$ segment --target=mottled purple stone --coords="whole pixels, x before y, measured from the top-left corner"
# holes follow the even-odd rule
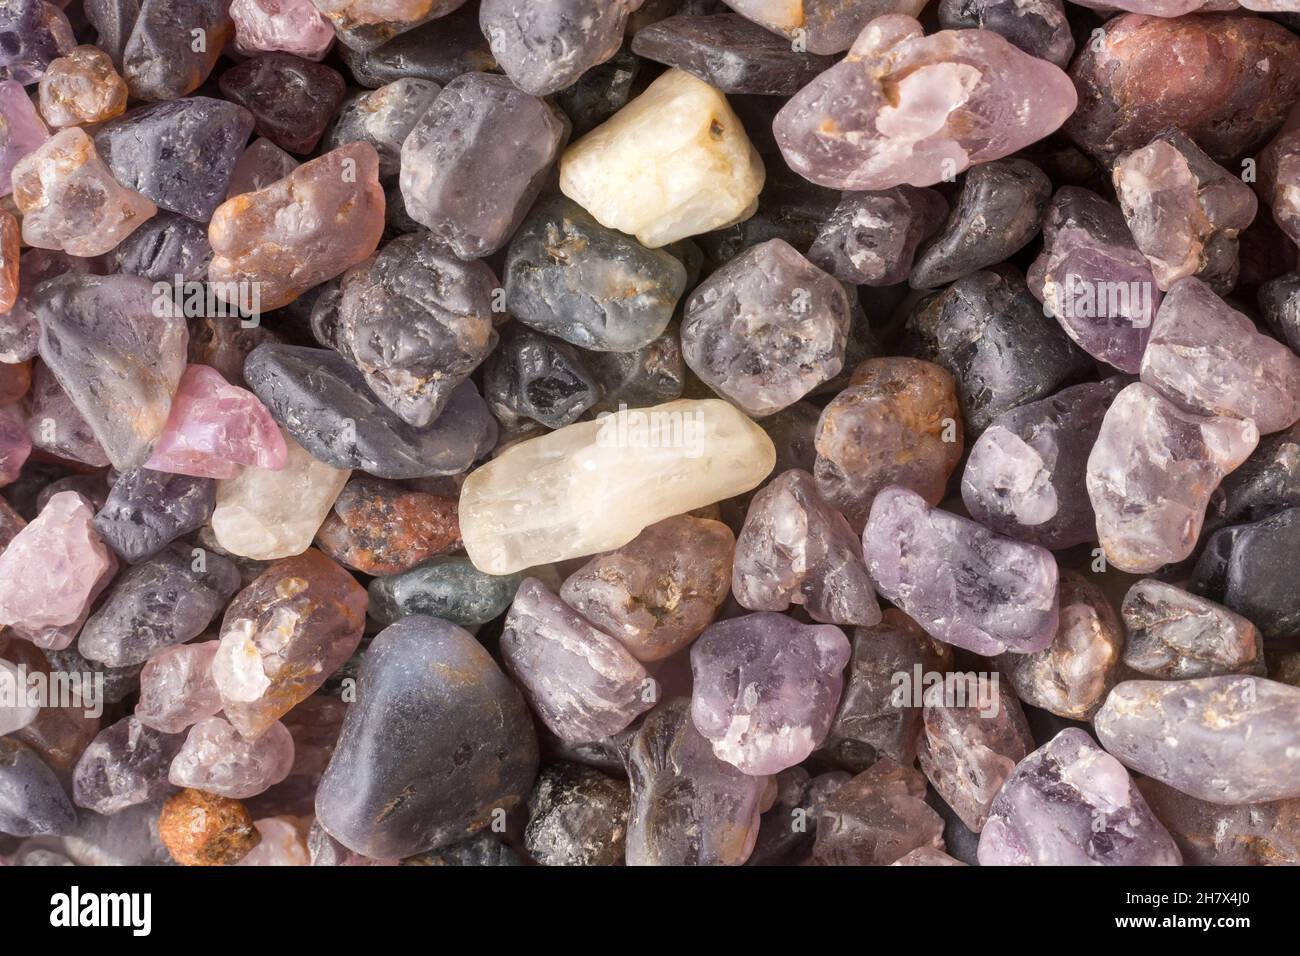
[[[569,120],[547,102],[520,91],[505,77],[476,72],[464,74],[448,84],[407,137],[402,148],[401,190],[408,214],[463,259],[479,258],[492,254],[508,242],[536,198],[569,133]]]
[[[21,159],[35,150],[49,138],[49,132],[22,84],[16,80],[0,80],[0,196],[8,196],[12,191],[11,175],[14,167]]]
[[[942,195],[935,190],[903,185],[875,192],[845,192],[834,210],[821,226],[808,252],[808,260],[843,282],[854,285],[887,286],[907,281],[918,245],[941,227],[948,212],[948,206]]]
[[[709,386],[753,417],[768,415],[789,406],[841,371],[850,323],[849,301],[841,283],[815,266],[784,240],[774,239],[750,248],[716,271],[695,290],[687,301],[681,329],[683,352],[687,365]]]
[[[1161,296],[1150,266],[1135,243],[1119,209],[1096,194],[1080,187],[1064,186],[1055,193],[1042,223],[1044,249],[1027,273],[1029,288],[1085,352],[1126,372],[1137,373]]]
[[[211,516],[215,503],[215,483],[209,479],[163,473],[142,468],[119,476],[94,520],[95,529],[109,546],[128,563],[134,564],[154,556],[171,542],[202,527]]]
[[[28,436],[33,446],[63,458],[97,467],[108,466],[109,460],[84,417],[76,408],[45,363],[35,363],[33,371],[32,390],[28,398]]]
[[[826,737],[842,692],[842,673],[850,657],[850,646],[841,629],[828,625],[806,625],[780,614],[761,612],[714,623],[693,643],[690,656],[693,675],[692,716],[697,730],[711,742],[715,755],[750,775],[771,775],[802,762]]]
[[[536,713],[551,731],[568,743],[589,743],[618,733],[657,701],[657,690],[644,668],[619,642],[590,625],[535,578],[528,578],[521,584],[505,621],[500,644],[505,667],[520,685]]]
[[[58,5],[40,0],[6,0],[0,7],[0,80],[13,80],[25,85],[33,83],[40,79],[52,60],[70,51],[76,42],[69,20]]]
[[[1050,397],[1022,405],[996,417],[972,446],[962,478],[962,499],[969,515],[996,532],[1056,550],[1096,540],[1095,514],[1084,483],[1087,460],[1108,407],[1125,383],[1117,375],[1100,383],[1087,383],[1067,388]]]
[[[1063,3],[1059,0],[941,0],[937,12],[940,25],[945,29],[980,28],[997,33],[1025,52],[1065,68],[1076,48]]]
[[[139,10],[122,53],[122,72],[133,99],[149,101],[175,100],[190,94],[203,83],[216,64],[225,45],[234,36],[234,24],[229,14],[230,0],[141,0]],[[201,31],[202,43],[196,43],[195,30]]]
[[[943,849],[943,819],[925,802],[926,780],[919,771],[885,757],[836,789],[821,804],[817,817],[817,833],[814,851],[815,860],[823,865],[883,866],[892,864],[917,848]]]
[[[1115,686],[1093,724],[1104,747],[1126,765],[1198,799],[1220,804],[1243,804],[1300,797],[1300,750],[1295,743],[1300,727],[1300,687],[1252,676],[1227,675],[1178,681],[1128,681]]]
[[[184,282],[199,282],[205,279],[213,253],[207,234],[206,225],[182,215],[163,210],[151,218],[118,245],[111,254],[112,271],[143,276],[157,282],[174,282],[175,276],[181,275]],[[222,317],[219,321],[235,325]]]
[[[20,476],[22,467],[32,452],[32,443],[23,426],[8,413],[0,411],[0,485],[10,484]]]
[[[920,495],[893,485],[877,494],[863,536],[866,563],[880,594],[899,606],[937,639],[988,656],[1008,650],[1023,652],[1041,650],[1050,644],[1058,625],[1058,573],[1055,560],[1046,549],[998,535],[970,520],[929,506]]]
[[[128,716],[101,731],[82,754],[73,772],[73,799],[76,804],[97,813],[110,815],[126,808],[168,795],[173,788],[168,779],[168,769],[185,738],[160,732],[145,725],[133,716]]]
[[[1186,679],[1238,673],[1263,676],[1265,672],[1263,643],[1258,629],[1247,619],[1211,601],[1155,579],[1146,579],[1135,584],[1126,594],[1122,608],[1127,637],[1123,661],[1131,669],[1141,674],[1164,679]]]
[[[255,119],[255,132],[292,153],[304,155],[313,151],[338,112],[346,92],[346,82],[336,69],[286,53],[273,52],[246,61],[222,73],[219,84],[222,93],[229,100],[247,109]]]
[[[483,0],[480,9],[480,24],[499,66],[520,90],[535,96],[545,96],[569,87],[588,70],[609,59],[621,46],[629,14],[639,8],[645,0]]]
[[[861,544],[843,516],[829,506],[819,494],[811,473],[794,469],[777,477],[753,498],[737,543],[732,586],[737,602],[754,611],[785,611],[792,603],[803,605],[815,622],[849,625],[872,625],[880,622],[880,610],[861,555]]]
[[[995,798],[980,838],[978,857],[981,865],[1077,865],[1153,866],[1182,864],[1181,855],[1173,839],[1153,814],[1122,764],[1097,746],[1084,730],[1068,728],[1022,760]]]

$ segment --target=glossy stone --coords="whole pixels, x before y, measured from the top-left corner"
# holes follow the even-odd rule
[[[1257,521],[1222,528],[1209,537],[1194,571],[1192,585],[1194,591],[1222,604],[1254,623],[1266,639],[1288,637],[1300,631],[1300,612],[1293,599],[1296,592],[1296,567],[1290,556],[1300,540],[1300,508],[1289,508]]]
[[[368,615],[381,624],[388,625],[410,615],[420,614],[438,617],[463,627],[480,625],[501,615],[509,606],[522,579],[519,575],[488,575],[475,568],[466,557],[432,558],[400,574],[378,577],[370,581]]]
[[[1223,607],[1174,586],[1152,579],[1136,583],[1125,596],[1122,610],[1127,631],[1127,642],[1123,660],[1128,667],[1141,674],[1161,679],[1184,679],[1243,673],[1263,676],[1265,672],[1263,644],[1258,629],[1247,619]]]
[[[460,538],[454,499],[408,490],[364,475],[351,478],[334,503],[332,511],[317,533],[317,544],[327,554],[344,565],[371,575],[392,575],[407,571],[426,559],[442,555],[459,547]]]
[[[191,788],[233,799],[244,799],[255,796],[287,777],[293,762],[294,748],[293,739],[283,724],[275,722],[256,740],[245,740],[225,719],[210,716],[190,728],[170,767],[168,780],[175,786]]]
[[[211,673],[211,665],[220,642],[214,640],[180,645],[166,649],[150,658],[140,673],[140,693],[133,715],[142,724],[168,734],[181,734],[190,726],[218,713],[223,705]]]
[[[39,98],[41,112],[47,123],[56,128],[101,122],[111,119],[125,111],[127,103],[127,86],[116,71],[110,56],[96,47],[87,45],[74,48],[67,55],[52,61],[40,81]]]
[[[533,859],[543,866],[617,866],[623,863],[629,808],[629,786],[591,768],[569,763],[557,763],[543,771],[528,799],[529,819],[524,835],[524,845]]]
[[[1074,53],[1075,45],[1063,3],[1059,0],[941,0],[937,12],[940,25],[945,29],[980,28],[997,33],[1028,54],[1048,61],[1064,69]]]
[[[324,57],[334,40],[334,32],[330,24],[310,0],[233,0],[229,7],[235,30],[234,46],[237,51],[246,56],[253,56],[259,53],[281,51],[311,60],[318,60]]]
[[[184,790],[166,800],[156,826],[162,842],[173,859],[182,866],[222,866],[235,864],[260,843],[262,838],[245,806],[238,801],[196,790]]]
[[[570,86],[586,71],[610,58],[621,45],[629,14],[641,6],[643,0],[484,0],[480,8],[480,24],[499,66],[520,90],[535,96],[546,96]]]
[[[146,726],[133,717],[126,717],[101,731],[79,759],[73,774],[73,799],[77,805],[101,814],[114,814],[127,807],[144,803],[169,794],[168,769],[183,741],[179,736],[168,735]]]
[[[15,80],[2,80],[0,84],[0,172],[0,195],[9,195],[12,190],[11,178],[12,170],[20,160],[34,151],[49,139],[49,132],[22,84]]]
[[[0,832],[17,836],[60,835],[73,832],[77,824],[77,811],[51,769],[28,747],[10,736],[0,737]]]
[[[229,0],[141,0],[139,11],[126,41],[122,56],[122,71],[133,99],[149,101],[176,100],[189,94],[202,85],[216,64],[224,47],[234,34],[234,24],[229,14]],[[195,30],[201,31],[202,43],[196,42]]]
[[[369,142],[380,156],[380,179],[389,180],[400,172],[402,144],[411,130],[436,99],[441,90],[440,84],[409,76],[371,91],[365,91],[349,96],[339,109],[323,144],[329,150],[350,142],[362,141]]]
[[[878,866],[891,864],[919,847],[943,848],[943,820],[925,803],[926,782],[921,773],[911,767],[901,766],[886,756],[835,790],[822,802],[817,819],[817,837],[814,850],[815,859],[822,865]]]
[[[808,252],[808,260],[842,281],[853,285],[886,286],[906,281],[913,267],[917,247],[941,226],[948,211],[947,203],[937,191],[903,185],[875,192],[845,192],[834,210],[821,226]]]
[[[317,9],[330,20],[342,44],[359,51],[370,50],[426,22],[449,14],[464,4],[466,0],[312,0]]]
[[[585,365],[580,351],[565,343],[537,333],[519,323],[512,323],[503,332],[500,344],[487,359],[483,377],[485,396],[498,420],[508,423],[517,418],[530,419],[549,428],[562,428],[575,422],[598,402],[600,395],[599,386]]]
[[[288,53],[273,52],[254,57],[224,72],[219,81],[221,91],[227,99],[247,109],[255,119],[255,131],[293,154],[308,154],[313,151],[341,106],[346,90],[346,84],[341,74],[332,68]]]
[[[215,485],[210,480],[163,473],[142,468],[119,476],[114,483],[104,504],[94,518],[94,529],[118,555],[132,565],[153,557],[171,542],[203,526],[212,514],[215,503]]]

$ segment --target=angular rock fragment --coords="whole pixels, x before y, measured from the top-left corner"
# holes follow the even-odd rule
[[[341,106],[346,92],[346,84],[341,74],[332,68],[288,53],[273,52],[254,57],[224,72],[219,81],[221,92],[228,100],[248,110],[255,119],[255,132],[292,153],[303,155],[313,151]]]
[[[294,741],[283,723],[275,722],[256,740],[245,740],[225,719],[210,716],[190,728],[171,764],[168,778],[172,784],[234,799],[245,799],[258,795],[287,777],[293,764]]]
[[[1146,579],[1135,584],[1126,594],[1122,610],[1127,631],[1127,641],[1123,659],[1127,666],[1140,674],[1163,679],[1183,679],[1236,674],[1265,675],[1264,651],[1259,631],[1250,621],[1212,602],[1155,579]]]
[[[821,227],[808,252],[809,260],[841,281],[852,285],[887,286],[906,281],[913,266],[917,247],[941,226],[948,211],[947,203],[938,191],[903,185],[875,192],[847,192]]]
[[[585,365],[580,351],[565,343],[540,334],[519,323],[512,323],[503,332],[500,344],[487,359],[483,377],[485,396],[497,418],[503,422],[518,418],[530,419],[548,428],[562,428],[573,423],[596,404],[600,396],[599,386]]]
[[[918,770],[900,765],[885,757],[835,790],[821,805],[817,820],[817,836],[813,857],[823,865],[889,865],[921,847],[943,849],[943,819],[925,803],[926,781]]]
[[[568,763],[556,763],[544,770],[528,799],[529,820],[524,833],[524,845],[533,859],[544,866],[615,866],[623,864],[629,809],[629,786],[590,768]]]
[[[176,100],[189,94],[202,85],[216,64],[224,47],[234,34],[234,24],[229,14],[230,0],[141,0],[138,15],[135,19],[122,53],[122,71],[133,99],[149,101]]]
[[[1289,508],[1259,521],[1222,528],[1209,537],[1194,570],[1192,587],[1195,592],[1221,603],[1254,623],[1266,639],[1289,637],[1300,632],[1300,611],[1294,599],[1297,587],[1295,563],[1291,556],[1300,544],[1300,508]]]
[[[621,45],[629,14],[641,6],[643,0],[484,0],[480,8],[480,24],[499,66],[519,89],[534,96],[546,96],[571,86],[588,70],[609,59]]]
[[[202,527],[211,517],[215,503],[216,486],[211,480],[163,473],[142,468],[119,476],[102,507],[94,518],[94,529],[120,557],[132,564],[152,558],[171,542]]]
[[[235,864],[260,843],[262,838],[245,806],[239,801],[195,790],[184,790],[166,800],[157,823],[158,832],[164,846],[175,861],[184,866],[222,866]]]
[[[1283,233],[1294,242],[1300,234],[1300,198],[1297,194],[1297,186],[1300,182],[1300,112],[1293,107],[1281,130],[1259,155],[1257,186],[1262,201],[1267,204],[1273,220]]]
[[[240,154],[231,176],[226,199],[264,189],[285,178],[301,165],[294,157],[267,139],[258,137]]]
[[[103,122],[124,112],[127,104],[127,86],[116,71],[108,54],[94,46],[77,46],[66,55],[51,62],[40,82],[39,91],[40,110],[45,120],[55,128]]]
[[[1075,45],[1063,3],[1059,0],[941,0],[937,12],[940,25],[945,29],[978,28],[997,33],[1028,54],[1048,61],[1064,69],[1074,53]]]
[[[123,51],[140,10],[140,0],[84,0],[84,10],[87,21],[96,30],[96,45],[110,55],[116,68],[121,69]]]
[[[9,195],[12,190],[12,171],[19,161],[36,150],[49,139],[49,131],[21,83],[14,80],[0,81],[0,166],[0,195]]]
[[[183,741],[181,737],[162,733],[143,724],[134,717],[126,717],[101,731],[81,756],[73,773],[73,799],[77,805],[101,814],[111,815],[127,807],[144,803],[169,794],[172,788],[168,780],[168,770]]]
[[[0,80],[13,80],[26,85],[37,81],[55,58],[70,51],[76,42],[69,19],[58,5],[40,0],[8,0],[0,11],[0,35],[3,39],[3,50],[0,54]]]
[[[373,89],[409,76],[444,84],[467,72],[492,70],[497,66],[487,40],[479,25],[477,4],[466,4],[450,13],[399,34],[381,45],[368,50],[356,49],[346,43],[336,48],[358,84]]]
[[[211,675],[211,665],[220,642],[214,640],[185,644],[166,649],[150,658],[140,673],[140,692],[134,713],[136,719],[142,724],[168,734],[181,734],[190,726],[218,713],[222,706],[220,695]]]
[[[444,554],[458,547],[460,539],[454,499],[405,489],[364,475],[351,478],[334,503],[332,511],[317,533],[317,544],[327,554],[344,565],[371,575],[391,575],[405,572],[426,559]]]
[[[204,281],[213,255],[205,225],[176,213],[160,211],[115,248],[111,254],[112,271],[142,276],[157,282],[174,283],[178,274],[184,283]],[[218,322],[238,328],[236,324],[217,318]],[[181,292],[185,292],[186,286],[180,286]]]

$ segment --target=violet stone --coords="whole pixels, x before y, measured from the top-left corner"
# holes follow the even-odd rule
[[[333,43],[335,35],[330,23],[317,9],[311,0],[234,0],[230,5],[230,13],[235,29],[235,49],[246,57],[260,53],[281,51],[312,60],[322,59]]]
[[[143,724],[133,716],[128,716],[101,731],[82,754],[73,772],[73,800],[79,806],[101,814],[112,815],[126,808],[169,795],[172,788],[168,780],[168,770],[184,738],[160,732]]]
[[[255,119],[255,132],[292,153],[308,154],[313,151],[338,111],[346,92],[346,83],[339,72],[330,67],[286,53],[274,52],[252,58],[224,72],[219,81],[220,91],[230,101],[248,110]]]
[[[288,776],[294,761],[294,741],[285,725],[277,721],[255,740],[244,739],[225,719],[210,716],[192,726],[170,765],[168,778],[173,785],[192,788],[234,799],[245,799],[262,793]]]
[[[370,143],[379,155],[381,179],[388,181],[399,174],[401,163],[401,148],[411,130],[441,92],[440,84],[414,77],[406,77],[372,91],[362,91],[351,96],[342,104],[324,141],[324,149],[333,149],[350,142],[363,141]]]
[[[76,42],[70,22],[58,5],[40,0],[7,0],[0,8],[0,81],[11,80],[27,85],[39,80],[53,59],[71,51]]]
[[[1295,549],[1300,546],[1300,507],[1293,507],[1253,522],[1221,528],[1209,537],[1194,570],[1192,585],[1194,591],[1220,603],[1248,619],[1258,627],[1266,639],[1285,638],[1300,632],[1300,611],[1294,599],[1298,589]]]
[[[152,557],[173,541],[196,530],[206,524],[215,506],[215,483],[208,479],[168,474],[142,468],[119,476],[102,507],[94,518],[95,529],[112,549],[128,563],[134,564]]]
[[[141,0],[139,10],[122,53],[122,73],[127,82],[132,99],[149,101],[176,100],[189,94],[202,85],[216,64],[226,43],[234,36],[234,24],[229,14],[230,0]],[[201,31],[202,43],[195,43],[195,30]]]
[[[938,191],[903,185],[875,192],[845,192],[839,203],[822,224],[808,251],[808,259],[843,282],[854,285],[887,286],[906,281],[912,268],[917,247],[941,226],[948,211],[947,203]]]
[[[143,276],[156,282],[173,283],[178,274],[185,283],[205,280],[213,253],[204,224],[176,213],[162,210],[119,244],[111,254],[113,271]],[[224,318],[217,321],[227,322]]]
[[[74,833],[78,822],[77,811],[55,774],[30,747],[9,736],[0,737],[0,833],[18,836],[60,835]]]
[[[0,197],[12,193],[12,170],[20,160],[35,150],[49,139],[49,132],[22,84],[14,79],[0,81]]]

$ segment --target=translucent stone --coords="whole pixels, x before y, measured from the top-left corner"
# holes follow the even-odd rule
[[[0,485],[10,484],[19,477],[22,467],[32,450],[32,444],[24,428],[8,414],[0,412]]]
[[[400,172],[402,146],[407,136],[441,92],[440,84],[409,76],[371,91],[363,91],[352,95],[344,102],[324,140],[325,149],[332,149],[350,142],[365,141],[374,147],[380,158],[380,175],[382,180],[389,180]]]
[[[82,630],[77,647],[88,658],[115,667],[141,664],[163,649],[187,642],[202,633],[240,587],[239,570],[228,560],[214,553],[195,554],[184,545],[173,545],[154,557],[126,569],[116,580],[103,601]]]
[[[137,469],[148,459],[167,422],[172,400],[184,371],[188,332],[183,318],[156,308],[151,282],[138,276],[81,276],[69,274],[42,283],[32,302],[41,324],[40,354],[77,410],[82,415],[115,468],[121,471]]]
[[[886,14],[918,15],[925,4],[922,0],[805,0],[723,0],[729,7],[772,32],[779,34],[817,54],[837,54],[847,50],[871,20]]]
[[[771,473],[776,451],[765,433],[729,404],[714,400],[682,400],[648,409],[626,410],[594,422],[583,422],[516,445],[470,474],[462,488],[459,517],[466,552],[480,570],[500,574],[622,547],[652,523],[749,491]]]
[[[278,470],[247,467],[235,478],[219,482],[210,522],[218,544],[230,553],[258,560],[272,560],[300,554],[308,548],[350,476],[350,471],[337,469],[321,462],[286,435],[285,440],[287,455],[284,467]]]
[[[163,210],[130,235],[110,253],[112,271],[144,276],[156,282],[174,282],[176,276],[181,275],[184,283],[204,281],[212,256],[206,225],[175,213]],[[216,320],[228,326],[238,326],[219,316]]]
[[[364,627],[366,592],[347,571],[315,549],[276,562],[231,601],[221,625],[221,644],[211,667],[221,697],[226,718],[244,737],[257,738],[297,704],[312,694],[357,650]]]
[[[334,503],[332,511],[317,533],[317,544],[327,554],[344,565],[371,575],[391,575],[407,571],[428,558],[440,556],[459,547],[460,539],[455,499],[406,489],[365,475],[358,475],[351,478]]]
[[[1054,132],[1073,111],[1077,100],[1073,85],[1060,67],[1025,54],[997,34],[984,30],[944,31],[925,37],[920,23],[906,14],[887,14],[870,22],[854,42],[846,59],[824,73],[793,97],[778,114],[774,129],[783,156],[793,170],[816,184],[844,190],[880,190],[903,184],[929,186],[952,177],[972,165],[1007,156]]]
[[[1265,672],[1263,643],[1258,629],[1247,619],[1217,604],[1161,581],[1146,579],[1135,584],[1125,596],[1122,610],[1127,633],[1127,642],[1123,658],[1124,664],[1140,674],[1163,679],[1183,679],[1245,673],[1263,676]]]
[[[1028,54],[1048,61],[1064,69],[1074,53],[1075,45],[1063,3],[1059,0],[941,0],[937,10],[939,22],[944,29],[979,28],[997,33]]]
[[[38,81],[52,60],[70,50],[76,43],[70,22],[58,5],[40,0],[9,0],[0,11],[0,34],[3,38],[3,51],[0,55],[0,81],[12,79],[25,85]]]
[[[235,864],[262,841],[261,834],[255,829],[251,815],[241,802],[188,788],[170,797],[164,804],[157,823],[158,834],[172,859],[184,866],[222,866]]]
[[[230,0],[141,0],[138,14],[127,38],[122,56],[122,71],[133,99],[149,101],[175,100],[188,95],[202,85],[215,66],[227,42],[234,36],[234,25],[229,14]],[[195,42],[195,31],[201,31],[202,43]]]
[[[1107,408],[1124,385],[1124,378],[1115,376],[1103,382],[1070,386],[1050,397],[1020,405],[996,417],[972,446],[962,478],[961,493],[968,514],[994,531],[1055,550],[1095,540],[1097,523],[1085,484],[1086,461],[1101,428]]]
[[[238,862],[236,866],[311,866],[306,839],[298,818],[286,816],[259,819],[253,824],[262,838],[261,842]]]
[[[1288,508],[1268,517],[1252,522],[1222,528],[1209,537],[1194,570],[1192,587],[1197,593],[1219,602],[1254,623],[1266,639],[1288,638],[1300,629],[1300,609],[1295,601],[1297,568],[1292,556],[1300,542],[1300,508]]]
[[[228,383],[247,388],[242,372],[248,354],[260,344],[282,341],[278,334],[261,325],[245,328],[243,323],[231,322],[225,318],[213,316],[190,321],[189,363],[207,365],[217,370]]]
[[[302,155],[313,151],[341,106],[346,90],[346,82],[338,71],[326,65],[309,61],[287,53],[263,53],[229,69],[220,76],[219,87],[225,98],[247,109],[256,119],[255,131],[290,152]]]
[[[714,754],[747,774],[758,776],[774,774],[805,760],[825,739],[842,693],[842,673],[850,658],[850,646],[841,629],[828,625],[806,625],[780,614],[761,612],[714,623],[691,646],[691,664],[693,677],[692,716],[696,729],[711,742]]]
[[[168,769],[183,741],[179,736],[171,736],[146,726],[134,717],[126,717],[101,731],[79,759],[73,774],[73,799],[77,805],[101,814],[113,814],[130,806],[144,803],[169,794]]]
[[[876,494],[887,485],[900,485],[920,493],[930,504],[938,504],[962,453],[962,420],[953,377],[939,366],[911,358],[892,357],[868,360],[856,368],[848,386],[823,411],[816,433],[816,460],[814,471],[818,489],[826,501],[843,513],[855,531],[864,525]]]
[[[49,139],[49,132],[22,84],[14,80],[2,80],[0,84],[0,195],[9,195],[12,190],[11,177],[13,169],[19,161],[36,150]]]
[[[644,245],[655,249],[683,238],[727,227],[752,216],[766,175],[761,158],[751,144],[738,117],[720,92],[683,70],[669,70],[608,121],[568,148],[561,161],[560,188],[606,227],[632,234]]]
[[[211,666],[220,642],[212,640],[171,647],[151,657],[140,674],[140,692],[134,715],[141,724],[169,734],[182,734],[188,727],[220,712],[222,704],[217,687],[211,675]]]
[[[351,48],[360,51],[370,50],[430,20],[445,16],[464,4],[466,0],[312,0],[317,9],[330,20],[341,42]]]
[[[1189,412],[1249,419],[1265,434],[1286,429],[1300,419],[1300,357],[1277,340],[1257,332],[1253,321],[1227,305],[1200,278],[1179,279],[1162,301],[1141,365],[1142,381]]]
[[[919,494],[893,485],[876,496],[863,536],[866,565],[880,593],[911,616],[936,639],[988,656],[1011,650],[1021,653],[1042,650],[1050,645],[1058,627],[1058,574],[1055,560],[1046,549],[997,535],[970,520],[929,506]]]
[[[0,623],[13,629],[14,633],[46,648],[61,649],[69,645],[88,616],[91,603],[107,585],[117,569],[117,561],[92,528],[93,511],[87,501],[75,492],[62,492],[53,496],[33,521],[16,534],[0,556]]]
[[[240,155],[231,175],[227,198],[262,190],[290,175],[300,164],[295,158],[267,139],[259,137],[252,142]]]
[[[350,143],[304,164],[266,188],[229,199],[214,212],[208,233],[215,255],[208,274],[215,294],[228,301],[239,300],[240,288],[255,282],[262,311],[270,311],[295,301],[302,293],[337,276],[368,258],[377,249],[383,229],[385,203],[378,179],[378,156],[368,143]]]
[[[20,260],[18,295],[10,311],[0,316],[0,361],[7,363],[24,362],[36,356],[39,336],[39,323],[33,311],[32,296],[38,286],[47,280],[66,273],[85,274],[90,272],[93,261],[74,257],[62,252],[40,249],[28,249],[22,253]]]
[[[289,731],[278,721],[270,725],[263,734],[254,740],[246,740],[225,720],[219,717],[210,717],[199,722],[189,729],[182,745],[171,764],[168,778],[173,785],[192,788],[234,799],[245,799],[261,793],[287,777],[293,763],[294,743]]]
[[[947,203],[938,191],[905,186],[875,192],[846,192],[820,229],[808,252],[808,259],[843,282],[855,285],[888,286],[907,281],[918,245],[941,226],[948,211]]]
[[[519,89],[531,95],[546,96],[571,86],[583,73],[612,57],[621,45],[629,14],[641,6],[644,0],[484,0],[480,9],[480,24],[499,66]]]
[[[73,833],[78,822],[76,809],[55,774],[32,749],[12,737],[0,737],[0,833],[18,836],[57,835]]]
[[[631,812],[628,825],[626,859],[628,866],[741,865],[748,859],[757,838],[763,796],[770,778],[748,775],[716,757],[708,741],[694,728],[687,700],[668,700],[648,715],[633,738],[627,760],[631,792]]]
[[[60,250],[76,256],[93,257],[110,251],[158,210],[147,198],[119,185],[97,153],[93,142],[82,129],[73,127],[60,132],[17,162],[13,170],[14,199],[22,215],[23,241],[39,248]]]
[[[329,22],[310,0],[233,0],[229,11],[235,27],[235,49],[244,56],[253,56],[259,53],[281,51],[310,60],[321,60],[333,43],[335,34]]]
[[[1223,476],[1245,461],[1258,443],[1258,430],[1252,422],[1224,417],[1205,417],[1184,412],[1145,383],[1133,383],[1120,392],[1107,411],[1087,465],[1086,484],[1097,518],[1097,531],[1107,560],[1122,570],[1141,574],[1187,558],[1194,550],[1211,494]]]
[[[543,866],[617,866],[623,864],[629,805],[628,786],[593,769],[570,763],[556,763],[544,770],[529,797],[529,820],[524,833],[524,845],[533,859]]]
[[[1124,767],[1094,743],[1085,731],[1068,727],[1021,762],[996,797],[980,837],[978,857],[980,865],[1050,866],[1054,865],[1177,866],[1183,861],[1173,839],[1152,813]]]
[[[0,657],[0,689],[3,693],[5,702],[0,708],[0,738],[25,728],[37,718],[41,709],[39,703],[31,702],[23,692],[28,675],[16,664]]]
[[[369,583],[369,617],[386,626],[412,614],[422,614],[440,618],[463,627],[472,627],[493,620],[507,610],[521,581],[520,575],[495,576],[482,573],[465,557],[433,558],[399,574],[377,577]]]
[[[134,564],[152,557],[164,549],[169,543],[202,527],[213,513],[216,487],[211,480],[175,475],[142,469],[121,474],[113,485],[104,504],[95,516],[94,527],[105,542],[128,563]]]
[[[789,406],[841,372],[850,323],[848,300],[842,284],[809,262],[784,240],[774,239],[750,248],[711,274],[688,298],[681,328],[682,348],[686,363],[709,386],[753,417],[768,415]]]
[[[912,767],[904,767],[885,757],[835,790],[821,804],[817,817],[817,836],[814,851],[815,860],[822,865],[882,866],[891,864],[919,847],[943,850],[943,820],[925,803],[926,782],[921,773]]]
[[[1125,641],[1125,633],[1119,617],[1103,591],[1094,583],[1076,572],[1065,570],[1060,573],[1059,625],[1050,647],[1031,653],[1005,653],[998,658],[997,665],[1020,699],[1026,703],[1062,717],[1079,720],[1091,719],[1116,681]]]
[[[1300,234],[1300,173],[1300,111],[1293,107],[1281,130],[1259,155],[1257,180],[1260,197],[1267,206],[1276,225],[1294,242]]]
[[[39,89],[40,110],[46,122],[56,128],[103,122],[124,112],[127,104],[127,86],[117,73],[110,56],[94,46],[77,46],[66,55],[51,62],[40,82]]]
[[[481,830],[523,803],[537,774],[538,750],[532,720],[516,686],[502,673],[482,645],[460,628],[432,617],[411,616],[382,631],[369,645],[359,673],[357,702],[348,709],[340,740],[316,794],[316,817],[329,834],[346,847],[371,859],[395,859],[449,846]]]
[[[1156,816],[1169,830],[1179,847],[1186,865],[1198,866],[1295,865],[1300,861],[1300,801],[1290,800],[1235,806],[1225,806],[1198,800],[1152,779],[1143,777],[1137,785]]]
[[[556,108],[515,88],[506,77],[476,72],[462,75],[448,84],[410,132],[402,147],[400,188],[408,214],[461,258],[472,259],[488,256],[505,246],[537,197],[569,134],[569,121]]]

